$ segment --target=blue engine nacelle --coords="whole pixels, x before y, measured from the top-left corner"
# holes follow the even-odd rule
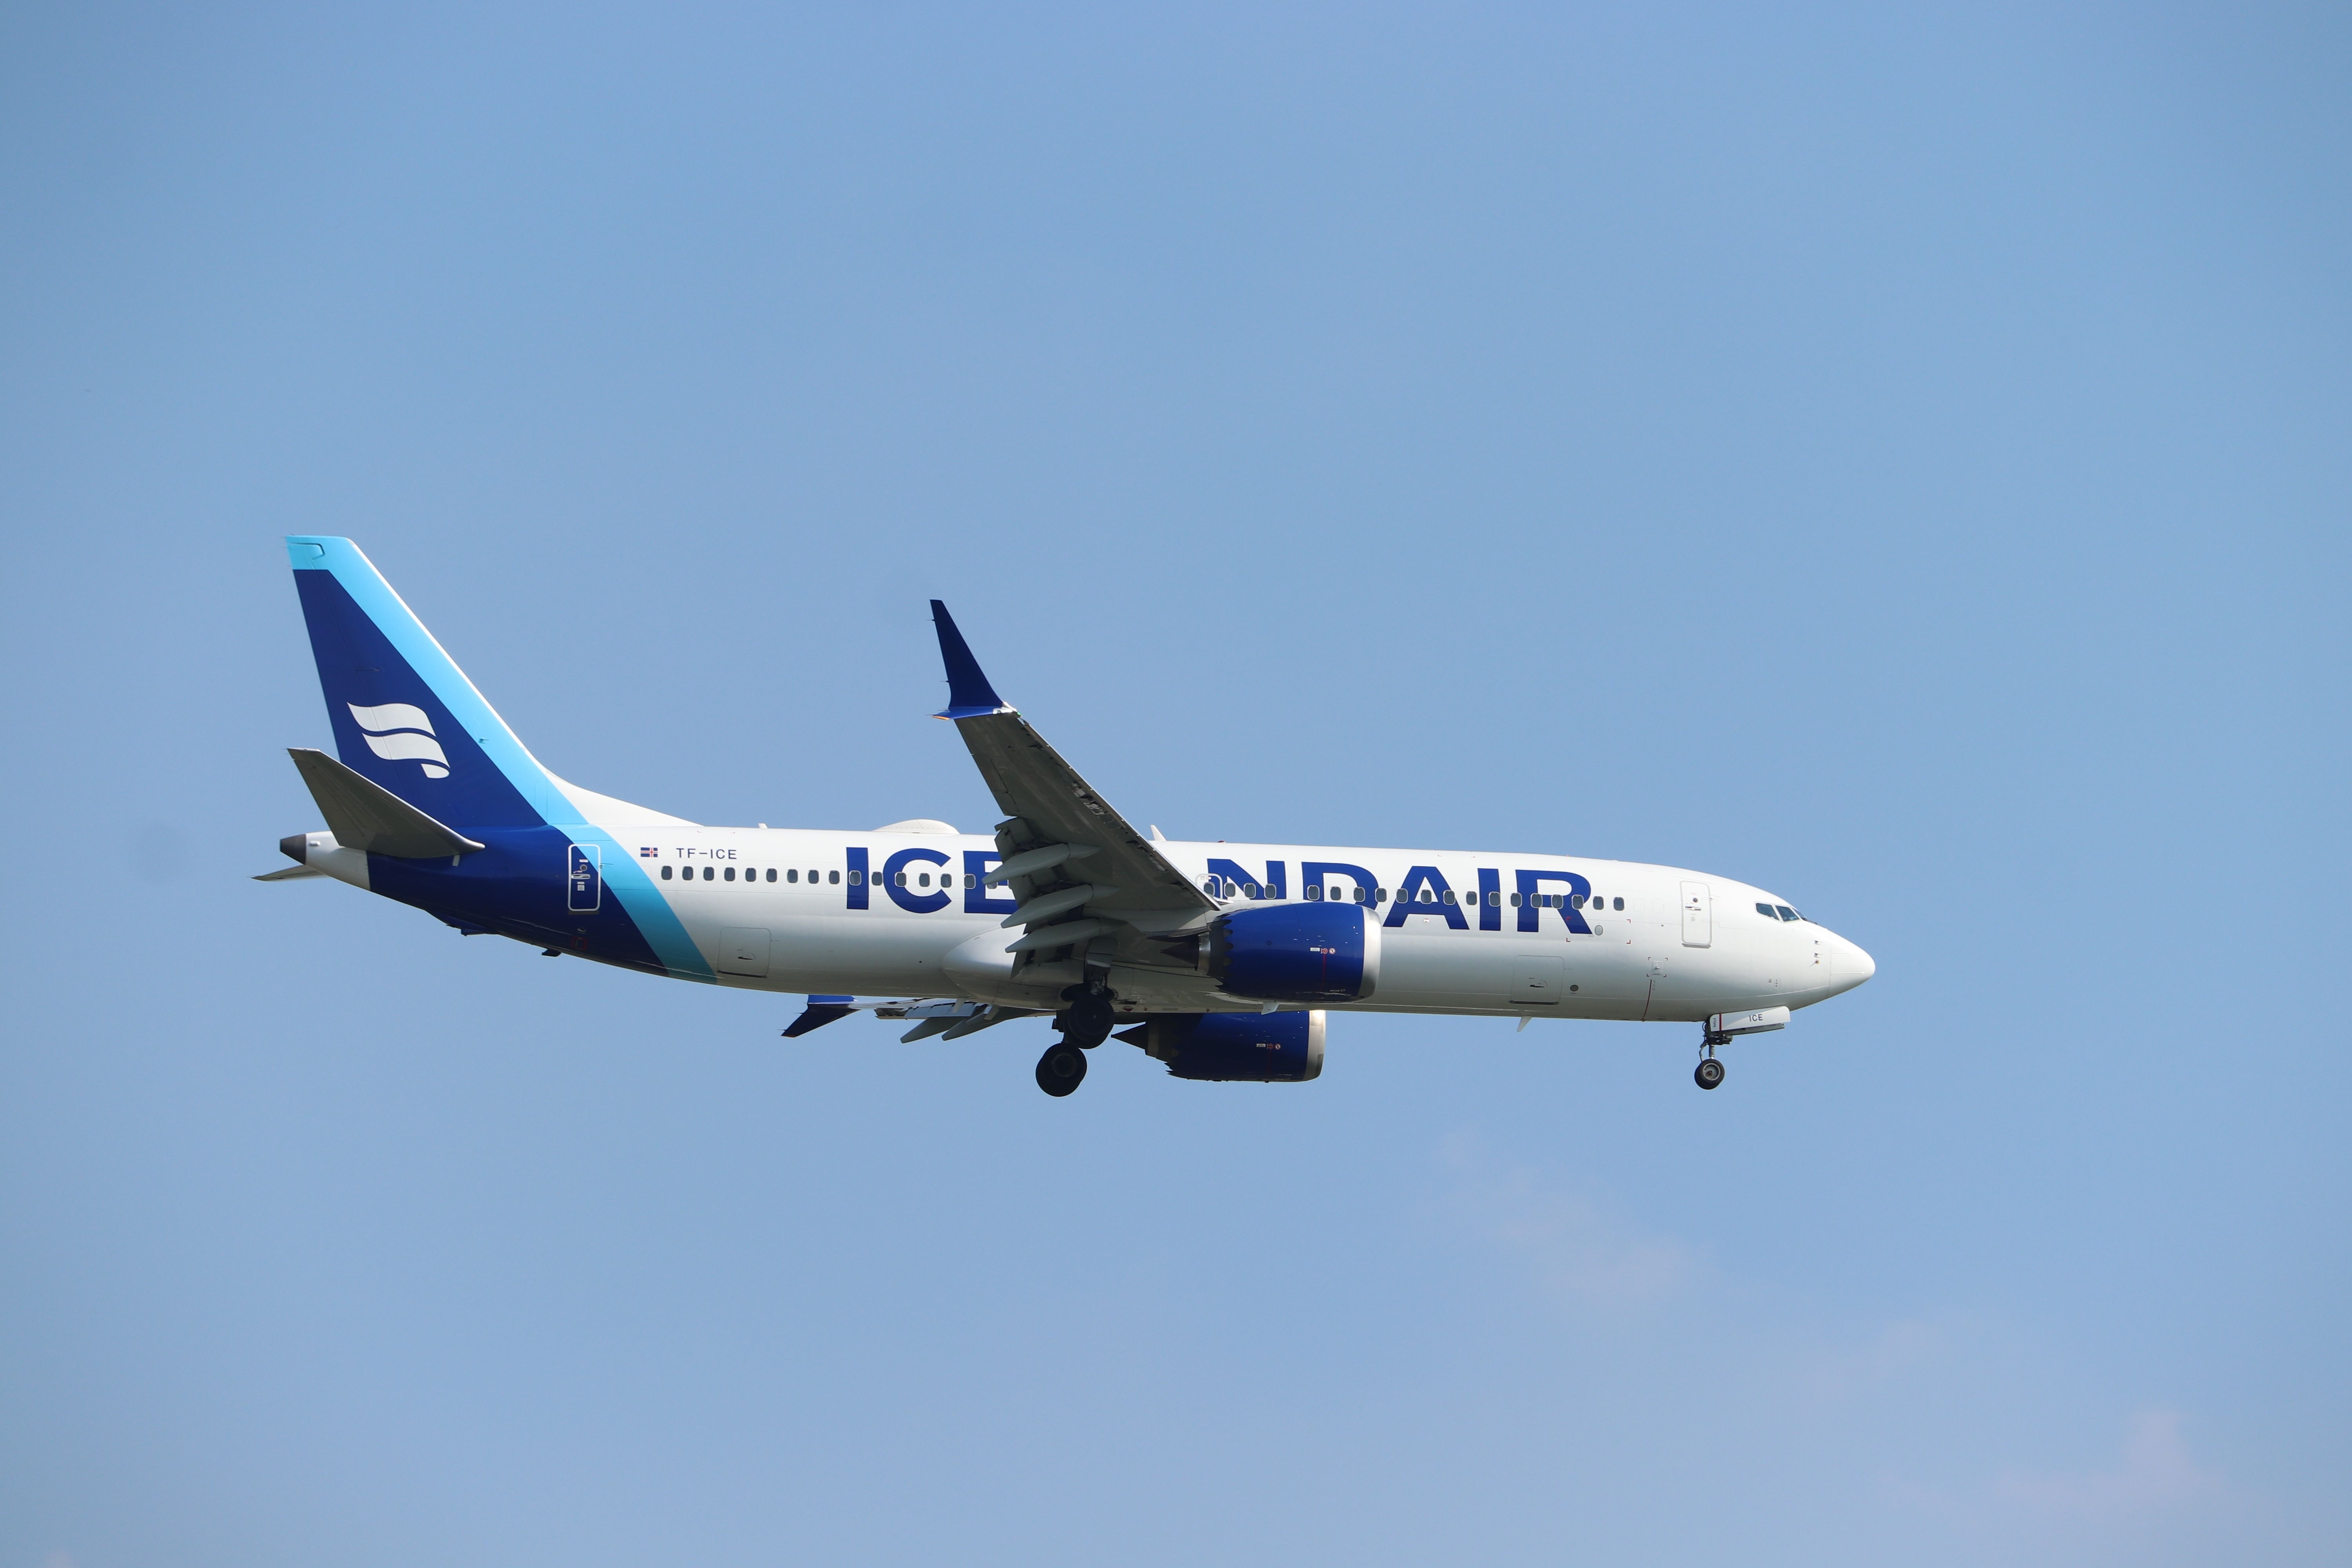
[[[1307,1002],[1358,1001],[1370,996],[1376,989],[1381,955],[1381,929],[1371,910],[1361,905],[1331,901],[1307,902],[1237,910],[1214,921],[1202,945],[1201,965],[1227,994],[1275,1001]]]
[[[1209,1081],[1301,1082],[1318,1078],[1322,1068],[1326,1014],[1315,1011],[1265,1014],[1158,1015],[1117,1037],[1139,1047],[1150,1056],[1165,1063],[1171,1077]]]

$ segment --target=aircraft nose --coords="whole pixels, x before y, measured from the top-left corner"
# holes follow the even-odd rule
[[[1871,978],[1876,973],[1874,962],[1865,950],[1849,940],[1838,937],[1834,977],[1841,990],[1854,988]]]

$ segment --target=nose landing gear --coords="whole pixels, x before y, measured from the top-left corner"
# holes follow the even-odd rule
[[[1729,1042],[1732,1035],[1709,1029],[1703,1036],[1702,1057],[1694,1072],[1694,1080],[1703,1090],[1712,1090],[1722,1083],[1726,1075],[1726,1068],[1716,1057],[1717,1047]]]

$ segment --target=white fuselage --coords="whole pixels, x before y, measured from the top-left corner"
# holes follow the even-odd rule
[[[1744,883],[1675,868],[1565,857],[1165,841],[1154,847],[1184,875],[1234,910],[1272,898],[1357,897],[1360,871],[1383,928],[1377,990],[1342,1010],[1466,1013],[1689,1021],[1754,1006],[1804,1006],[1860,984],[1874,972],[1867,953],[1821,925],[1759,912],[1783,901]],[[979,885],[998,854],[994,839],[976,836],[668,826],[621,830],[631,851],[724,985],[777,992],[959,996],[973,1001],[1032,1006],[1051,994],[1033,973],[1015,984],[1003,947],[1023,932],[1003,926],[1011,895]],[[1189,963],[1171,957],[1166,965],[1121,964],[1109,981],[1123,1011],[1213,1010],[1233,1005]],[[1399,906],[1408,881],[1423,899],[1442,882],[1444,896]],[[1566,908],[1570,886],[1590,888],[1582,910]]]

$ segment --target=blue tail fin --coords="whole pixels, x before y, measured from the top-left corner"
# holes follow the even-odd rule
[[[546,773],[358,548],[349,539],[295,535],[287,542],[341,762],[444,824],[471,827],[533,826],[576,817]]]

